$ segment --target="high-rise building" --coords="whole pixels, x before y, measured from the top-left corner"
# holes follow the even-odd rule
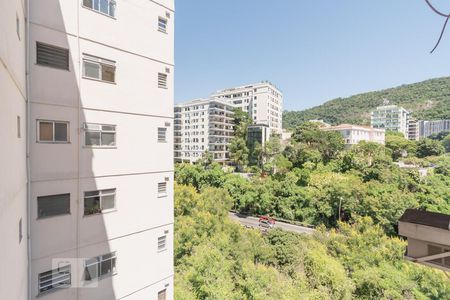
[[[384,129],[388,131],[394,131],[399,132],[403,134],[405,138],[408,138],[408,122],[410,115],[410,113],[402,107],[398,107],[397,105],[386,105],[382,106],[378,106],[375,110],[371,112],[371,126],[374,128],[380,128]]]
[[[9,142],[2,148],[0,158],[5,161],[2,172],[0,235],[2,242],[0,261],[0,298],[14,299],[173,299],[173,138],[174,0],[138,1],[89,0],[75,1],[52,0],[46,1],[29,1],[27,25],[23,13],[24,2],[18,0],[15,6],[5,0],[0,0],[0,23],[5,33],[0,36],[1,61],[0,78],[2,136]],[[29,177],[25,177],[26,163],[25,141],[28,141]],[[25,81],[25,66],[29,75]],[[25,114],[27,103],[29,115]]]
[[[427,121],[425,120],[419,121],[419,133],[420,137],[428,137],[434,134],[437,134],[441,132],[450,131],[450,119],[444,119],[442,120],[435,120]]]
[[[174,121],[174,154],[176,162],[194,162],[200,159],[206,151],[212,154],[214,160],[221,163],[225,163],[229,161],[229,145],[233,136],[233,119],[235,106],[225,101],[212,99],[199,99],[176,105],[174,109],[175,118]]]
[[[419,140],[419,135],[420,137],[419,130],[419,123],[416,119],[412,119],[412,118],[408,120],[408,139],[411,140]]]
[[[243,86],[235,87],[217,91],[211,95],[211,98],[224,100],[240,108],[249,114],[252,119],[254,124],[264,124],[269,126],[272,134],[282,134],[283,93],[273,84],[267,81],[262,81],[264,82]]]

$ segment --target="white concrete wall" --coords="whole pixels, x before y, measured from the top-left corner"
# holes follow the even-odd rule
[[[1,146],[0,155],[0,238],[1,242],[0,251],[0,299],[27,300],[28,275],[27,250],[27,215],[26,210],[27,188],[26,163],[26,92],[25,69],[25,9],[23,1],[15,0],[0,0],[0,133]],[[22,240],[19,239],[19,223],[22,218]],[[20,138],[18,134],[17,117],[20,117]],[[16,16],[19,20],[19,36],[16,30]]]
[[[153,299],[166,283],[169,299],[173,299],[173,249],[172,245],[173,225],[173,113],[174,13],[172,0],[159,1],[134,0],[117,2],[115,19],[82,7],[82,1],[43,0],[38,2],[32,0],[30,37],[31,85],[31,152],[32,194],[31,216],[32,222],[32,297],[38,296],[38,274],[50,270],[54,259],[73,260],[72,287],[43,295],[38,299]],[[83,260],[117,250],[117,274],[100,280],[97,288],[77,288],[82,279]],[[83,78],[81,73],[83,53],[116,61],[115,84]],[[116,147],[108,149],[84,147],[83,122],[116,125]],[[116,187],[116,209],[105,214],[83,216],[84,192]],[[36,65],[36,41],[70,49],[70,66],[68,71]],[[36,143],[37,119],[69,121],[70,142],[65,144]],[[37,196],[71,193],[71,214],[37,220]],[[168,230],[168,250],[157,253],[157,238],[164,230]],[[168,73],[168,89],[162,89],[157,86],[157,72]],[[158,32],[158,16],[166,17],[169,13],[167,33]],[[168,192],[166,197],[157,197],[158,182],[164,182],[168,178]],[[167,143],[157,143],[157,127],[167,127]]]

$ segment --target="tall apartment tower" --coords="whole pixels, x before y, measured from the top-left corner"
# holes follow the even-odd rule
[[[26,47],[25,22],[26,9],[23,0],[0,0],[0,138],[1,142],[0,151],[0,262],[0,299],[6,299],[23,300],[27,299],[28,274],[27,251],[28,247],[27,232],[27,179],[26,156],[26,80],[25,76],[26,60],[25,51]]]
[[[18,252],[0,256],[0,285],[6,284],[19,292],[0,296],[6,299],[22,299],[23,285],[28,285],[28,299],[173,299],[173,136],[174,0],[141,1],[85,0],[75,1],[57,0],[29,1],[27,27],[23,22],[23,1],[13,8],[7,0],[0,0],[0,24],[6,29],[8,40],[16,33],[16,17],[29,33],[13,43],[5,43],[15,49],[3,51],[5,35],[1,35],[2,62],[0,79],[3,133],[11,143],[1,150],[1,158],[10,169],[1,171],[2,177],[16,181],[6,196],[0,195],[0,202],[11,214],[5,220],[2,214],[0,234],[15,243],[15,248],[0,251]],[[24,175],[26,157],[23,139],[28,141],[29,155],[28,200],[28,211],[24,215],[22,186],[28,181]],[[27,43],[28,75],[26,82],[23,61],[14,58],[25,39]],[[4,109],[3,84],[8,87],[8,106]],[[25,98],[28,102],[29,115],[24,120]],[[22,264],[28,265],[28,276],[23,277]],[[14,267],[5,269],[4,264],[13,263]],[[7,222],[8,233],[4,232],[3,222]],[[26,252],[27,235],[29,244],[28,259]]]
[[[212,94],[210,98],[217,99],[221,99],[233,104],[249,114],[255,124],[264,124],[269,126],[272,134],[282,134],[283,93],[273,84],[267,81],[264,81],[260,83],[230,88],[218,91]]]
[[[397,105],[385,105],[383,106],[379,106],[375,110],[371,112],[371,126],[374,128],[381,128],[387,130],[395,131],[399,132],[403,134],[405,138],[408,138],[408,121],[410,117],[410,113],[402,107],[398,107]]]
[[[202,158],[204,152],[209,151],[212,155],[214,160],[220,163],[225,163],[229,161],[229,145],[233,136],[233,118],[235,106],[225,101],[213,99],[199,99],[176,105],[174,109],[175,116],[174,123],[174,154],[176,162],[194,162]]]

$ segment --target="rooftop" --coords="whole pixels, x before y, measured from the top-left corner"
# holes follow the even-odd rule
[[[438,228],[446,230],[450,230],[450,215],[414,209],[407,209],[404,213],[399,220],[401,222],[405,222],[422,225]]]

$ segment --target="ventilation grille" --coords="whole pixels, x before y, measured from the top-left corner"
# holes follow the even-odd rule
[[[61,69],[69,70],[69,50],[62,48],[49,45],[37,42],[36,46],[37,52],[37,64],[51,67]]]

